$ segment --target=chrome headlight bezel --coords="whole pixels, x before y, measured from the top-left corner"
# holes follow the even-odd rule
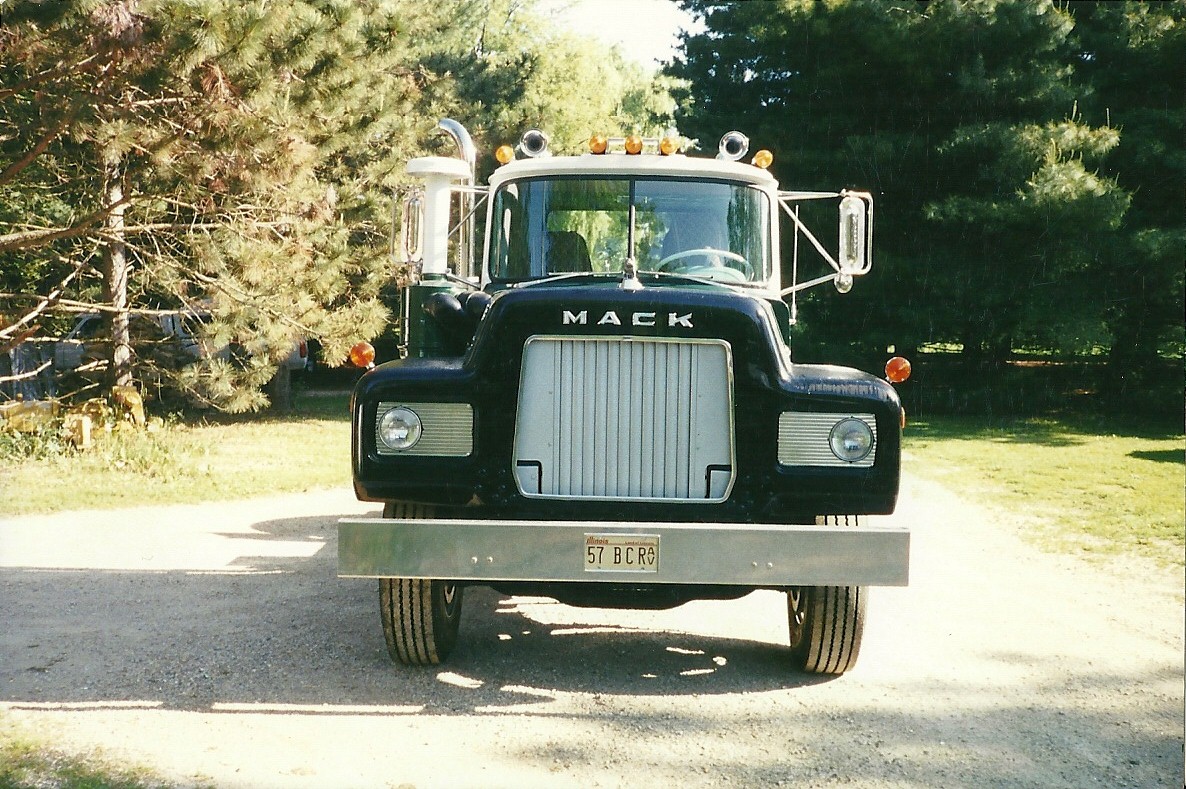
[[[387,411],[379,418],[376,432],[379,439],[383,444],[392,450],[399,451],[406,451],[416,445],[422,435],[423,427],[420,417],[416,412],[405,406],[398,406]]]
[[[875,441],[874,434],[871,428],[864,420],[853,417],[848,417],[837,422],[830,431],[828,441],[831,451],[836,458],[846,463],[857,463],[868,457],[873,450]]]

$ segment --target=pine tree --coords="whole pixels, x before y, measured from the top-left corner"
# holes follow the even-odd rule
[[[416,72],[418,26],[436,22],[407,3],[296,2],[287,4],[126,0],[104,3],[27,4],[3,19],[4,75],[0,93],[7,165],[0,180],[6,198],[0,244],[10,314],[30,314],[28,293],[49,293],[62,281],[77,287],[77,300],[108,309],[113,325],[112,383],[124,382],[132,372],[127,324],[130,307],[210,312],[208,347],[241,349],[231,357],[219,352],[172,376],[192,394],[229,410],[256,408],[267,402],[259,389],[300,336],[318,337],[330,359],[343,358],[351,341],[376,334],[388,316],[377,295],[385,266],[387,207],[380,204],[384,189],[395,181],[395,164],[414,148],[432,110],[422,102],[424,77]],[[43,262],[39,267],[26,264],[31,252]]]
[[[404,184],[403,163],[443,142],[434,131],[438,118],[449,114],[475,124],[476,136],[507,142],[532,124],[553,128],[562,147],[609,124],[648,123],[661,89],[596,47],[558,36],[532,16],[535,5],[494,0],[444,0],[430,5],[409,0],[295,0],[285,3],[219,0],[67,0],[6,10],[0,32],[3,67],[0,80],[0,269],[3,286],[1,343],[14,344],[51,316],[54,307],[101,308],[112,317],[110,383],[164,376],[201,400],[236,412],[266,404],[261,388],[299,337],[320,339],[326,361],[343,360],[351,342],[372,337],[393,322],[387,249],[392,191]],[[213,317],[203,330],[210,356],[181,370],[151,369],[152,358],[132,347],[128,320],[138,312],[176,308]],[[582,69],[568,69],[567,58],[580,59]]]
[[[1057,313],[1044,310],[1061,287],[1082,283],[1083,249],[1106,241],[1127,206],[1127,197],[1113,179],[1096,172],[1119,138],[1107,124],[1088,125],[1076,109],[1077,91],[1067,53],[1073,18],[1053,2],[942,0],[916,4],[859,0],[737,4],[687,0],[681,4],[705,18],[706,33],[686,38],[684,52],[669,71],[690,83],[680,127],[711,140],[727,128],[740,128],[776,154],[774,172],[795,188],[865,187],[874,191],[878,202],[876,265],[867,282],[842,300],[824,299],[802,311],[813,336],[841,346],[860,336],[869,348],[912,348],[927,341],[960,343],[971,364],[999,364],[1020,339],[1040,334],[1048,339],[1050,322],[1078,326],[1100,316],[1099,302],[1061,300]]]
[[[1075,20],[1073,40],[1077,78],[1086,86],[1082,112],[1093,122],[1106,124],[1120,130],[1119,144],[1102,169],[1131,195],[1132,203],[1111,245],[1096,249],[1092,279],[1105,307],[1105,319],[1111,333],[1108,386],[1127,399],[1140,398],[1154,380],[1171,375],[1180,382],[1180,363],[1175,374],[1159,361],[1166,355],[1182,356],[1186,245],[1186,216],[1182,211],[1182,188],[1186,175],[1186,2],[1179,1],[1159,3],[1070,2],[1069,9]]]

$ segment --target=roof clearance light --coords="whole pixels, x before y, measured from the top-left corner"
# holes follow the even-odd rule
[[[905,381],[910,377],[912,370],[911,364],[905,357],[895,356],[888,360],[885,367],[886,378],[892,383],[901,383]]]
[[[548,147],[549,139],[545,133],[538,129],[530,129],[522,135],[519,148],[528,156],[533,158],[548,155]]]
[[[740,160],[748,152],[749,146],[749,140],[743,133],[736,131],[731,131],[724,135],[721,140],[719,146],[718,159],[734,161]]]
[[[600,155],[606,153],[608,146],[608,140],[604,135],[596,134],[589,139],[589,149],[591,153]]]
[[[630,135],[625,138],[624,144],[625,152],[630,155],[635,155],[640,154],[643,148],[643,140],[641,136],[637,135]]]
[[[770,167],[773,161],[773,155],[769,150],[763,149],[756,153],[752,160],[752,164],[757,167],[762,169],[766,169]]]
[[[499,163],[504,165],[510,163],[514,158],[514,149],[509,145],[502,145],[495,150],[495,158]]]
[[[671,155],[677,153],[679,150],[679,139],[673,136],[666,136],[659,142],[659,150],[662,155]]]
[[[352,364],[359,368],[367,369],[373,366],[375,357],[375,350],[371,344],[364,341],[362,341],[352,346],[349,353],[349,358]]]

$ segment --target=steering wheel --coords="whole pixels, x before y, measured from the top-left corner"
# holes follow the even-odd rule
[[[727,250],[720,250],[708,247],[690,249],[674,253],[663,258],[658,263],[655,270],[662,273],[667,270],[670,264],[679,260],[690,257],[703,257],[716,256],[741,264],[737,266],[727,266],[744,275],[745,281],[754,279],[754,269],[744,256]],[[722,268],[718,266],[699,266],[689,267],[681,266],[680,268],[687,272],[689,268],[701,269],[710,268]]]

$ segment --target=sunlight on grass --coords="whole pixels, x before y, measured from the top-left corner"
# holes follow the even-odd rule
[[[0,470],[0,488],[4,493],[0,514],[13,515],[81,509],[100,509],[159,504],[192,503],[350,485],[350,426],[346,393],[325,397],[299,397],[296,410],[290,415],[247,418],[209,418],[191,423],[172,423],[158,433],[134,431],[100,440],[95,448],[81,453],[28,460]]]
[[[937,417],[908,426],[904,446],[910,471],[970,495],[980,501],[1006,507],[1034,519],[1041,527],[1040,539],[1047,547],[1108,554],[1131,552],[1168,564],[1183,565],[1186,507],[1186,441],[1181,434],[1167,434],[1151,428],[1039,419],[995,421]]]

